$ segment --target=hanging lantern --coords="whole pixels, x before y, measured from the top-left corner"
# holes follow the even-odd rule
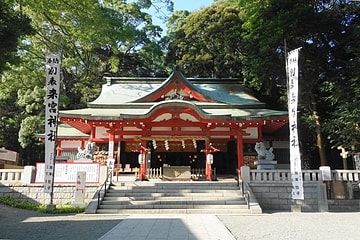
[[[168,140],[165,140],[164,145],[166,150],[169,150],[169,145]]]
[[[138,157],[138,162],[140,165],[144,163],[144,159],[142,154],[139,154]]]
[[[195,149],[197,148],[197,144],[195,139],[191,140],[193,141],[193,145]]]
[[[209,164],[213,164],[213,154],[207,154],[206,159],[207,163]]]
[[[185,148],[185,142],[186,141],[182,140],[182,146],[184,150]]]

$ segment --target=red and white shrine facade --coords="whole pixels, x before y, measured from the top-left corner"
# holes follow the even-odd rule
[[[63,134],[64,128],[60,128],[58,134],[58,156],[68,156],[73,159],[76,154],[78,147],[83,148],[90,141],[96,144],[96,151],[92,161],[104,163],[109,158],[115,159],[115,163],[124,166],[137,167],[141,169],[162,167],[164,164],[172,166],[190,166],[196,168],[216,169],[219,174],[235,174],[236,170],[245,164],[252,167],[256,155],[253,147],[256,142],[264,142],[268,147],[273,146],[276,160],[284,164],[288,164],[288,137],[278,134],[288,126],[288,112],[267,109],[264,104],[257,100],[243,84],[237,79],[186,78],[180,71],[176,70],[166,79],[154,78],[138,78],[106,77],[107,83],[103,85],[101,93],[95,101],[88,103],[87,108],[81,109],[60,111],[60,121],[70,126],[78,133],[74,135]],[[143,153],[147,161],[139,161],[139,153]],[[211,152],[212,157],[206,161],[207,157]]]

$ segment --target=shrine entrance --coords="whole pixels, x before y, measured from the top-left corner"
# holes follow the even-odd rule
[[[206,156],[202,150],[205,149],[205,140],[197,140],[195,145],[192,140],[184,140],[185,148],[183,146],[182,141],[168,141],[168,149],[166,149],[164,141],[158,140],[155,142],[147,140],[147,146],[150,150],[149,157],[151,160],[147,162],[147,168],[152,168],[157,169],[166,166],[190,166],[192,170],[196,170],[205,169]],[[212,167],[216,170],[217,174],[236,174],[237,162],[236,141],[226,141],[218,142],[216,141],[212,144],[221,151],[213,153],[214,157]],[[138,162],[138,152],[132,151],[137,148],[138,143],[128,143],[122,142],[122,145],[119,163],[124,167],[128,164],[132,168],[139,168],[140,166]],[[154,146],[155,143],[156,149]]]
[[[61,111],[59,115],[60,120],[88,135],[89,141],[99,144],[107,144],[108,148],[104,153],[105,159],[110,158],[126,170],[139,171],[139,180],[146,180],[146,173],[149,168],[159,168],[165,165],[174,166],[183,166],[206,169],[206,179],[211,180],[212,169],[216,169],[217,174],[236,174],[236,170],[245,164],[244,151],[244,144],[259,142],[264,140],[264,134],[273,134],[282,127],[288,124],[288,112],[267,109],[264,104],[254,97],[242,83],[235,79],[187,79],[177,68],[167,79],[131,78],[107,77],[106,82],[102,87],[101,94],[92,102],[88,103],[87,108]],[[68,146],[66,141],[59,145],[58,155]],[[85,141],[81,141],[81,149]]]
[[[160,147],[151,150],[151,159],[149,167],[153,168],[157,168],[165,166],[190,166],[192,170],[205,169],[205,165],[206,159],[205,153],[200,150],[205,149],[205,141],[197,141],[196,148],[192,148],[190,152],[189,149],[180,151],[177,149],[171,150],[171,142],[168,151]],[[236,166],[237,162],[236,147],[236,142],[230,142],[228,143],[214,143],[215,147],[220,149],[220,152],[213,153],[214,159],[213,168],[216,168],[216,172],[219,174],[235,174]],[[230,152],[227,150],[230,149]]]

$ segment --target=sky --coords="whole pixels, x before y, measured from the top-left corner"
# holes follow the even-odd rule
[[[191,12],[192,11],[196,11],[204,7],[207,7],[211,5],[214,1],[212,0],[172,0],[174,4],[174,11],[183,10],[187,10]],[[162,20],[155,18],[153,18],[153,23],[160,26],[163,29],[164,33],[166,32],[165,23],[162,22]]]
[[[174,4],[174,10],[188,10],[190,11],[199,10],[200,8],[210,6],[213,2],[213,0],[173,0]]]

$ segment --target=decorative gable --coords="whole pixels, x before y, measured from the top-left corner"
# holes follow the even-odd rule
[[[201,90],[197,88],[187,80],[179,70],[176,70],[158,89],[146,96],[142,98],[137,100],[136,102],[157,102],[167,100],[182,100],[189,101],[210,102],[214,102],[210,98],[201,93]]]

